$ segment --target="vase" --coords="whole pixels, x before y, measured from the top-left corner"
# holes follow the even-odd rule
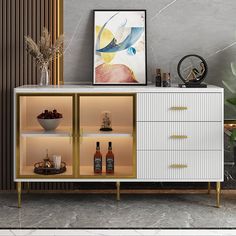
[[[49,73],[48,65],[46,65],[42,67],[41,72],[40,82],[39,85],[42,86],[48,86],[50,84]]]

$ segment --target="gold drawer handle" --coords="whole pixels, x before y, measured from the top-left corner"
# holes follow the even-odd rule
[[[172,164],[171,163],[170,168],[177,168],[178,169],[185,168],[189,167],[185,164]]]
[[[169,109],[173,110],[187,110],[188,108],[184,106],[174,106]]]
[[[174,139],[186,139],[189,137],[186,135],[171,135],[170,137]]]

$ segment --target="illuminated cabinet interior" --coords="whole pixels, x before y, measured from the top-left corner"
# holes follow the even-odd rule
[[[135,137],[135,119],[134,112],[135,96],[133,95],[84,95],[77,94],[69,95],[44,95],[18,95],[18,109],[19,113],[17,117],[17,141],[19,146],[16,165],[17,167],[17,177],[22,178],[62,178],[66,177],[77,178],[128,178],[135,177],[136,173],[134,145]],[[34,166],[36,162],[43,161],[47,154],[49,158],[58,153],[66,164],[66,172],[55,175],[42,175],[34,173]],[[59,126],[54,130],[44,130],[37,120],[38,115],[46,110],[51,111],[56,110],[63,115]],[[113,152],[115,156],[114,165],[114,173],[110,174],[106,174],[106,154],[108,150],[108,142],[112,142]],[[94,154],[96,150],[96,142],[99,142],[102,155],[102,173],[98,174],[94,174]],[[100,131],[102,124],[102,114],[109,111],[111,115],[111,121],[112,131]]]
[[[62,160],[67,163],[67,171],[60,175],[67,176],[73,176],[73,118],[74,114],[73,109],[73,96],[59,96],[23,95],[18,97],[18,109],[19,113],[17,119],[18,128],[17,132],[19,149],[17,164],[17,175],[23,177],[31,177],[35,178],[40,177],[34,173],[34,164],[45,159],[47,152],[49,157],[53,154],[59,154],[62,156]],[[53,110],[55,109],[64,115],[58,128],[52,131],[46,131],[42,128],[37,120],[37,116],[45,110]]]
[[[93,173],[93,156],[96,145],[96,141],[100,143],[101,152],[103,156],[102,177],[135,177],[135,156],[133,153],[134,143],[134,126],[135,122],[134,117],[134,107],[135,97],[132,95],[98,95],[100,96],[92,95],[84,95],[79,97],[79,118],[80,136],[79,147],[80,165],[79,173],[81,177],[99,177],[99,175]],[[105,158],[108,148],[108,142],[112,142],[113,152],[115,155],[115,165],[114,174],[106,174]],[[111,119],[112,131],[100,131],[102,124],[102,114],[106,113],[106,111],[109,111],[111,115]]]
[[[224,178],[223,125],[224,121],[223,112],[223,89],[215,86],[209,86],[203,89],[199,88],[186,89],[182,88],[161,88],[145,86],[130,87],[68,86],[49,87],[29,86],[15,88],[14,133],[14,175],[14,179],[20,187],[21,182],[70,182],[97,182],[101,181],[116,182],[118,190],[121,182],[216,182],[217,206],[219,205],[220,183]],[[108,146],[110,142],[114,156],[110,156],[109,165],[107,160]],[[97,144],[100,151],[96,152]],[[109,173],[108,168],[113,169]],[[55,129],[54,125],[58,125]]]

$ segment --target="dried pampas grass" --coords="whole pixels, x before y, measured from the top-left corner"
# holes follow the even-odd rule
[[[49,62],[55,60],[55,59],[63,54],[63,50],[64,36],[62,35],[61,34],[54,44],[53,46],[51,43],[51,37],[47,29],[43,27],[42,35],[38,44],[35,43],[33,39],[29,36],[25,36],[25,42],[27,46],[27,50],[30,55],[34,58],[35,58],[36,64],[40,66],[41,70],[44,67],[48,67]]]

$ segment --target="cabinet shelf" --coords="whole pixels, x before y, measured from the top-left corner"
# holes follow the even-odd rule
[[[46,130],[39,128],[35,127],[37,128],[25,129],[20,132],[20,135],[23,137],[70,137],[72,136],[72,132],[70,128],[66,127],[61,127],[55,130],[46,131]]]
[[[93,166],[81,166],[80,169],[80,176],[96,177],[128,177],[133,176],[133,166],[115,166],[115,169],[114,174],[108,174],[105,172],[106,168],[105,166],[102,167],[103,171],[103,173],[99,174],[95,174],[93,170]]]
[[[94,127],[84,126],[83,127],[80,132],[80,137],[95,137],[93,138],[102,137],[133,137],[133,127],[129,127],[115,126],[112,131],[100,131],[100,127],[98,126]]]

